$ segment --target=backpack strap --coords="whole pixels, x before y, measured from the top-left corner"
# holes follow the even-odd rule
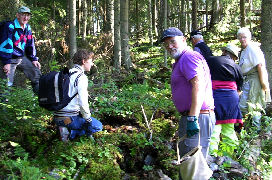
[[[58,74],[62,73],[63,74],[68,74],[69,78],[74,74],[75,74],[79,71],[75,71],[70,73],[68,68],[65,67],[63,70],[58,73]],[[74,85],[74,87],[76,87],[78,83],[77,84],[78,80],[78,78],[84,73],[80,73],[80,75],[79,73],[75,80]],[[70,96],[71,100],[79,93],[77,92],[72,96],[71,97]],[[59,80],[58,81],[59,83]]]
[[[84,74],[82,73],[78,74],[78,76],[76,78],[75,83],[74,81],[74,86],[75,88],[78,84],[78,81],[79,77],[80,77]]]
[[[77,84],[78,80],[78,78],[84,73],[80,73],[77,77],[74,83],[74,87],[76,87],[78,83]],[[78,93],[77,91],[71,98],[71,101]],[[75,73],[78,71],[76,71],[72,73],[71,74],[70,76]]]
[[[78,84],[78,80],[80,76],[82,76],[83,73],[82,73],[78,74],[78,75],[75,80],[74,85],[75,88]],[[70,77],[74,74],[78,72],[79,71],[75,71],[71,73],[70,72],[69,77]],[[77,91],[72,97],[72,100],[78,93]]]

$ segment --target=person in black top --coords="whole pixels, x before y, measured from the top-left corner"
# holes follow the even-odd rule
[[[239,65],[235,63],[235,60],[238,59],[238,53],[239,51],[237,47],[230,44],[223,48],[223,52],[222,56],[215,56],[211,57],[206,60],[208,64],[210,69],[213,89],[213,93],[215,105],[216,124],[211,137],[210,150],[210,155],[215,155],[219,145],[220,141],[220,134],[221,134],[223,141],[232,142],[233,146],[233,150],[238,144],[238,139],[235,132],[234,125],[236,123],[240,124],[240,128],[243,125],[242,116],[239,106],[239,95],[238,91],[242,90],[243,78],[242,73]]]
[[[190,39],[194,47],[194,49],[192,50],[199,52],[206,60],[211,56],[213,56],[212,52],[208,46],[206,44],[203,39],[202,33],[200,31],[196,30],[195,30],[190,33]]]

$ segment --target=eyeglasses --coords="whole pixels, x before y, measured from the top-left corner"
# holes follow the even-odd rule
[[[172,46],[176,45],[177,41],[174,39],[169,40],[168,42],[164,42],[163,45],[165,47],[169,47],[169,45],[173,45]]]
[[[245,36],[240,36],[242,35],[238,36],[238,38],[239,40],[246,39],[248,38]]]
[[[19,14],[23,17],[31,17],[31,14],[27,13],[21,13]]]

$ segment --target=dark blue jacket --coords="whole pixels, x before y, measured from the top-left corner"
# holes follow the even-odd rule
[[[36,50],[34,40],[32,33],[31,28],[29,24],[26,24],[24,30],[21,27],[17,18],[13,21],[9,22],[6,23],[4,28],[0,37],[0,60],[1,58],[3,64],[10,64],[12,58],[13,59],[20,57],[26,56],[32,61],[37,61],[39,57],[36,57]]]
[[[201,53],[206,60],[211,56],[213,56],[212,52],[209,47],[204,43],[206,42],[202,42],[198,43],[194,46],[197,47],[200,49]]]

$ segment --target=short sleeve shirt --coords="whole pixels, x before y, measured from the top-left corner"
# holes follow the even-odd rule
[[[257,44],[255,44],[252,42],[250,42],[247,46],[241,53],[239,64],[239,65],[241,68],[243,74],[247,73],[248,72],[253,68],[259,64],[261,63],[261,64],[265,65],[265,60],[264,55],[260,48]]]
[[[205,87],[202,89],[205,93],[205,98],[201,110],[210,109],[214,109],[214,102],[212,92],[212,86],[210,73],[209,68],[205,59],[197,52],[187,49],[183,51],[183,52],[180,58],[173,65],[171,79],[172,98],[175,105],[178,111],[182,112],[190,110],[191,105],[192,101],[192,86],[190,82],[191,79],[197,76],[205,79]]]

